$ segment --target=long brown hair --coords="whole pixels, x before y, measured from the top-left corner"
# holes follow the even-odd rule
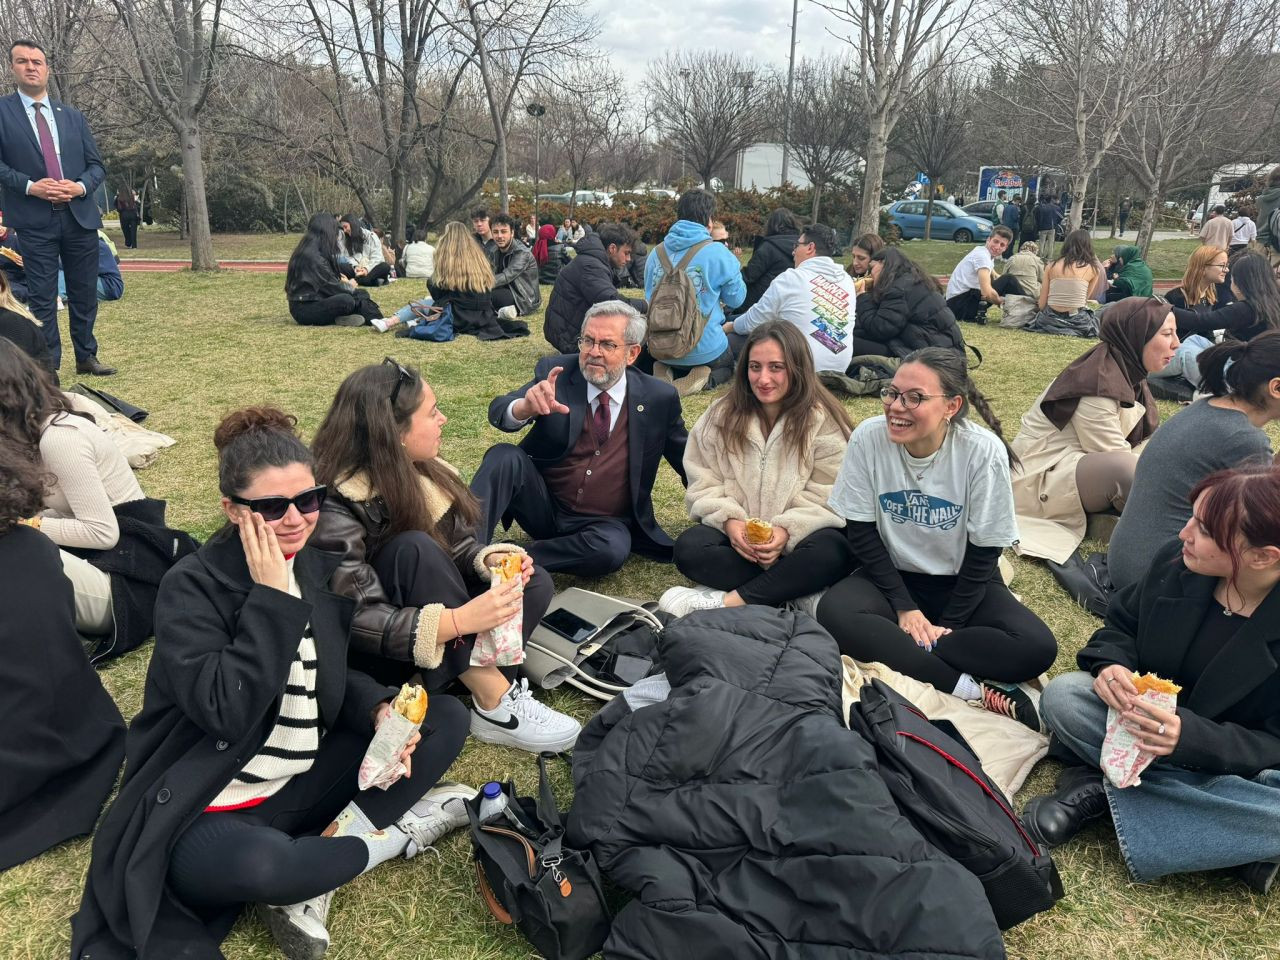
[[[392,363],[365,366],[351,373],[340,386],[312,445],[318,481],[333,487],[362,473],[386,507],[389,523],[381,535],[382,543],[401,532],[424,531],[448,548],[430,515],[419,480],[422,475],[443,490],[453,503],[453,508],[468,525],[477,523],[481,515],[478,501],[457,475],[435,460],[412,463],[406,455],[401,440],[423,398],[424,382],[415,368]]]
[[[852,431],[852,423],[844,406],[819,382],[810,349],[800,331],[789,322],[773,321],[761,325],[751,331],[739,357],[727,396],[716,404],[716,424],[726,450],[735,456],[744,452],[748,423],[754,419],[759,420],[763,433],[765,426],[764,408],[751,389],[748,372],[751,350],[765,339],[774,340],[780,347],[788,374],[789,390],[781,402],[779,420],[797,410],[797,415],[788,426],[785,438],[786,448],[794,458],[801,460],[810,447],[816,421],[808,413],[818,407],[839,425],[846,440]]]
[[[1227,256],[1227,252],[1216,246],[1200,245],[1190,256],[1187,267],[1180,285],[1187,308],[1191,308],[1204,301],[1211,305],[1217,303],[1217,287],[1214,281],[1209,280],[1207,273],[1210,264],[1220,256]]]
[[[18,443],[33,448],[38,447],[46,420],[67,415],[77,415],[44,369],[11,341],[0,337],[0,432]]]
[[[0,309],[9,310],[29,319],[37,326],[42,326],[41,321],[37,319],[25,305],[14,296],[7,276],[4,271],[0,269]]]

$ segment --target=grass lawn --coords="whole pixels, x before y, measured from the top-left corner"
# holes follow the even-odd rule
[[[205,538],[220,525],[212,430],[223,413],[238,405],[270,401],[299,416],[304,436],[313,435],[339,382],[353,369],[392,354],[423,369],[448,417],[443,455],[470,477],[488,446],[503,436],[486,424],[489,399],[523,382],[546,347],[537,316],[529,339],[484,344],[466,336],[450,344],[426,344],[380,336],[368,329],[303,328],[288,320],[277,276],[226,272],[131,275],[126,299],[101,306],[98,328],[103,360],[120,367],[120,375],[98,385],[151,411],[147,425],[179,440],[139,477],[148,495],[168,500],[170,521]],[[1182,877],[1147,886],[1130,883],[1108,826],[1091,828],[1056,855],[1068,895],[1056,908],[1007,933],[1008,952],[1015,958],[1260,960],[1275,956],[1280,937],[1280,897],[1258,898],[1225,874]],[[335,960],[429,960],[532,957],[531,949],[515,932],[492,921],[476,892],[468,839],[459,833],[440,844],[441,856],[390,862],[345,887],[335,899],[330,925]],[[62,845],[36,860],[0,874],[0,958],[53,960],[67,956],[70,916],[77,906],[89,855],[87,839]],[[1021,414],[1053,376],[1089,343],[968,326],[964,332],[988,359],[975,376],[1012,437]],[[1051,625],[1061,645],[1054,673],[1074,668],[1074,654],[1099,624],[1062,594],[1041,565],[1016,559],[1015,591]],[[471,784],[513,776],[527,793],[536,787],[536,766],[531,756],[496,746],[469,743],[450,777]],[[673,568],[634,558],[623,570],[590,586],[607,593],[651,600],[680,578]],[[101,676],[127,718],[139,709],[150,646],[106,667]],[[231,960],[263,960],[278,956],[265,929],[246,915],[224,946]],[[673,534],[688,526],[679,479],[663,465],[654,495],[658,519]],[[375,291],[384,308],[398,307],[422,290],[417,281],[402,281]],[[549,696],[551,703],[586,719],[596,703],[566,692]],[[1051,787],[1057,765],[1044,763],[1018,801]],[[685,404],[688,425],[705,410],[713,396],[700,396]],[[857,420],[879,412],[878,401],[861,400],[849,406]],[[562,804],[569,803],[569,777],[562,767],[557,787]],[[875,830],[875,823],[847,823],[832,829]]]
[[[217,258],[229,260],[287,260],[301,235],[276,233],[272,234],[218,234],[213,237]],[[902,243],[901,250],[935,276],[948,274],[973,245],[943,240],[910,240]],[[122,259],[173,259],[190,260],[190,244],[175,231],[158,228],[144,229],[139,234],[139,250],[127,250],[118,241],[117,246]],[[1189,254],[1200,244],[1196,239],[1162,240],[1152,245],[1149,261],[1156,279],[1181,279]],[[1103,259],[1110,255],[1112,243],[1104,239],[1094,239],[1095,249]],[[745,264],[751,252],[748,246],[741,258]]]

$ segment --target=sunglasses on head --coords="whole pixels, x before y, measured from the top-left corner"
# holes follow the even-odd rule
[[[248,507],[253,512],[260,515],[265,521],[278,521],[286,515],[291,505],[296,507],[301,514],[315,513],[320,510],[326,498],[327,490],[325,486],[317,486],[303,491],[292,498],[280,496],[271,496],[256,498],[244,498],[232,495],[228,498],[231,502]]]
[[[406,383],[412,383],[414,380],[414,375],[396,360],[388,356],[382,361],[383,365],[389,365],[395,368],[397,375],[397,379],[390,395],[390,404],[394,407],[402,386]]]

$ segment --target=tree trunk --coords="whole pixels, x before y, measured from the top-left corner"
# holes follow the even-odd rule
[[[1156,225],[1157,216],[1163,205],[1164,184],[1157,171],[1156,176],[1143,184],[1148,199],[1143,214],[1136,241],[1145,258],[1150,246]]]
[[[820,222],[820,205],[823,189],[823,184],[821,180],[813,181],[812,190],[812,201],[811,218],[812,222]]]
[[[926,218],[924,228],[923,238],[926,242],[931,239],[931,233],[934,205],[934,189],[932,185],[934,181],[932,174],[929,174],[930,183],[929,192],[929,198],[926,205]]]
[[[887,127],[886,118],[882,115],[873,115],[870,119],[870,126],[864,178],[864,186],[858,226],[858,233],[879,233],[879,209],[882,192],[882,183],[887,153]]]
[[[392,200],[391,222],[388,226],[387,233],[388,239],[394,247],[404,242],[407,213],[407,196],[408,192],[407,179],[402,164],[397,164],[390,172],[390,185]]]
[[[501,109],[493,83],[488,54],[483,33],[480,26],[476,2],[469,2],[468,11],[475,35],[475,40],[480,71],[495,135],[496,158],[500,191],[500,204],[502,213],[509,213],[509,200],[506,135]]]
[[[1069,226],[1070,230],[1078,229],[1082,225],[1085,196],[1092,171],[1081,174],[1074,174],[1070,177],[1072,198],[1069,213]]]
[[[198,120],[193,117],[183,123],[179,138],[181,150],[186,214],[190,231],[192,271],[218,270],[218,264],[214,255],[206,194],[201,135]]]

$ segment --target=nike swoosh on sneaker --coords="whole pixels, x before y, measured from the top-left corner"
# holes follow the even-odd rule
[[[505,721],[498,721],[477,712],[476,715],[480,717],[484,720],[496,726],[511,730],[517,729],[519,723],[518,717],[513,714]]]

